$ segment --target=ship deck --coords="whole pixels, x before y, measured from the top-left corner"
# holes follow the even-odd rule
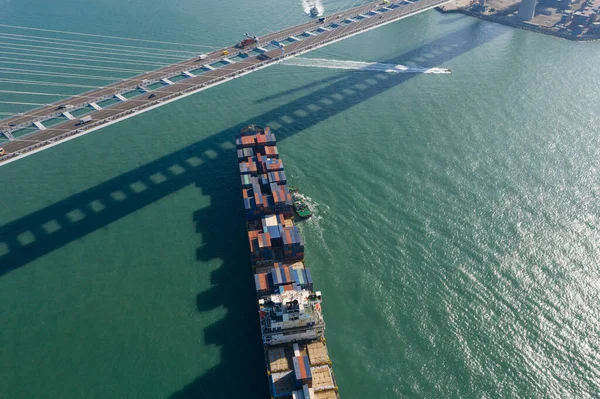
[[[272,387],[277,392],[282,394],[296,389],[293,372],[293,358],[296,356],[308,356],[312,375],[312,386],[313,394],[315,399],[335,399],[339,398],[334,375],[327,349],[324,341],[314,341],[307,343],[302,343],[298,344],[298,350],[294,350],[293,344],[289,344],[267,347],[265,347],[265,351],[268,367],[272,377]],[[282,398],[291,398],[291,395],[287,396],[282,396]]]

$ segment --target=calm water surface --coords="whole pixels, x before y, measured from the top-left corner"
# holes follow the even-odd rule
[[[273,126],[290,180],[311,198],[316,216],[301,226],[316,287],[323,292],[328,342],[342,398],[589,398],[598,396],[600,381],[600,204],[600,100],[598,96],[600,52],[599,43],[574,43],[455,15],[445,16],[432,11],[313,52],[310,57],[452,68],[453,75],[390,74],[275,66],[77,139],[1,168],[0,241],[13,240],[0,246],[0,398],[268,398],[241,207],[233,138],[241,126],[253,122]],[[147,1],[51,2],[36,0],[0,1],[0,23],[177,42],[217,45],[238,41],[244,32],[305,21],[300,2],[236,1],[226,3]],[[23,90],[22,86],[2,84],[5,90]],[[344,2],[325,3],[330,11]],[[36,34],[3,28],[6,33]],[[6,93],[4,101],[19,101]],[[21,111],[7,106],[1,112]]]

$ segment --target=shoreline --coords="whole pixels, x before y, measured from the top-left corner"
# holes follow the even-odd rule
[[[546,27],[527,24],[513,19],[506,16],[494,15],[487,15],[474,11],[463,8],[447,9],[441,7],[437,7],[434,9],[443,14],[453,14],[458,13],[462,14],[483,20],[500,24],[529,31],[562,38],[567,40],[579,42],[588,42],[600,40],[600,35],[592,36],[575,36],[570,34],[558,32]]]

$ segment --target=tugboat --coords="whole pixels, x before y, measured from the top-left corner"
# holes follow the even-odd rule
[[[319,11],[316,6],[314,6],[309,10],[309,14],[311,17],[315,17],[319,16]]]
[[[290,186],[289,191],[292,196],[293,202],[293,207],[296,214],[300,219],[307,219],[311,217],[312,213],[305,200],[303,196],[299,192],[297,187]]]

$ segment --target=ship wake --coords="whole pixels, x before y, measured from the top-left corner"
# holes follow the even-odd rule
[[[317,16],[322,16],[324,12],[324,6],[322,0],[302,0],[302,4],[303,10],[306,14],[310,16],[314,16],[315,15],[311,15],[311,11],[314,7],[317,11]]]
[[[413,66],[391,64],[371,62],[337,60],[314,58],[305,58],[297,57],[285,61],[281,64],[293,66],[324,68],[375,72],[396,73],[414,73],[437,74],[451,74],[451,69],[434,67],[432,68]]]

